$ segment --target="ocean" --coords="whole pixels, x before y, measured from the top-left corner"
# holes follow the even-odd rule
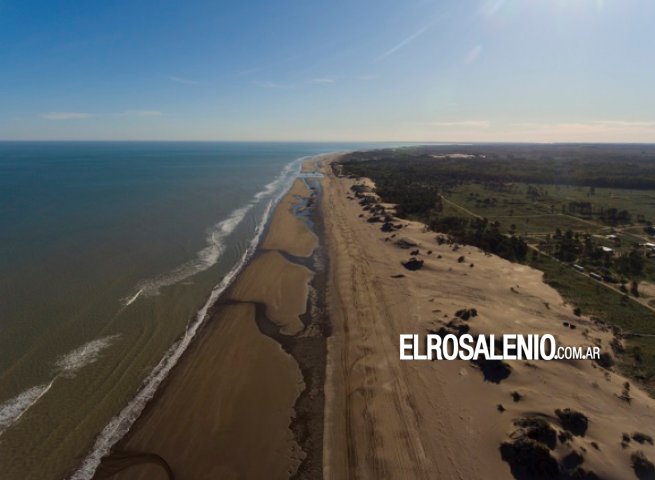
[[[124,434],[196,333],[205,313],[253,252],[274,205],[298,174],[301,158],[322,153],[374,147],[359,144],[189,142],[0,142],[0,471],[3,479],[89,478],[100,457]]]

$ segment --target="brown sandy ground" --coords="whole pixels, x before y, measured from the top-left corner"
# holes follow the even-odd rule
[[[302,181],[297,181],[276,210],[264,244],[269,251],[260,252],[241,274],[214,310],[211,318],[132,429],[99,468],[95,478],[156,480],[170,478],[163,465],[168,465],[175,479],[284,479],[294,474],[305,455],[290,428],[294,415],[294,406],[304,387],[303,376],[296,360],[280,346],[279,342],[261,332],[257,322],[260,311],[284,333],[297,333],[302,327],[299,317],[306,310],[308,286],[313,274],[307,269],[284,258],[281,253],[309,256],[316,246],[316,236],[290,210],[297,196],[307,196],[309,192]],[[113,474],[127,466],[121,473]]]
[[[331,262],[328,289],[328,307],[334,335],[328,339],[324,457],[325,479],[378,478],[506,479],[521,474],[501,459],[500,444],[544,432],[549,445],[540,447],[557,462],[580,467],[603,478],[634,479],[631,456],[641,450],[650,461],[655,461],[655,447],[634,432],[655,436],[655,401],[632,384],[627,391],[625,378],[590,361],[510,361],[507,378],[485,378],[480,367],[465,361],[399,361],[399,334],[437,331],[455,319],[455,325],[467,324],[471,334],[552,333],[562,345],[597,345],[609,352],[612,333],[588,319],[576,317],[555,290],[543,283],[541,272],[491,256],[469,246],[437,245],[434,233],[425,231],[421,224],[396,220],[406,226],[394,233],[381,233],[381,223],[371,223],[349,187],[356,181],[332,175],[328,159],[323,162],[323,213]],[[566,434],[572,427],[556,415],[555,410],[569,408],[588,416],[588,427],[582,436]],[[409,260],[410,253],[394,244],[402,236],[416,243],[425,266],[416,272],[404,269],[400,262]],[[478,315],[465,321],[454,317],[456,310],[475,307]],[[515,424],[522,418],[539,419],[543,432]],[[552,443],[551,433],[562,438]]]
[[[257,257],[247,269],[242,272],[229,297],[237,300],[266,303],[267,307],[266,311],[268,318],[280,328],[283,334],[294,335],[303,330],[304,326],[300,319],[306,308],[309,282],[314,274],[306,267],[289,262],[278,251],[266,251]],[[276,272],[277,276],[268,275],[264,272]]]
[[[310,158],[304,161],[301,168],[301,173],[312,173],[318,171],[321,159],[325,155],[320,155],[315,157]]]
[[[288,193],[281,201],[275,211],[271,220],[270,229],[263,243],[263,248],[269,250],[282,250],[294,256],[301,257],[309,257],[316,247],[318,242],[317,235],[308,228],[302,219],[288,213],[296,202],[296,197],[309,197],[309,192],[304,182],[297,180]]]

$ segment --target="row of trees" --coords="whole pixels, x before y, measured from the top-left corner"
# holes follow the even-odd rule
[[[442,156],[437,159],[429,148],[424,149],[369,152],[351,154],[344,159],[349,163],[344,165],[349,172],[356,175],[373,177],[393,172],[400,182],[409,183],[431,179],[437,180],[443,184],[456,184],[473,182],[487,184],[503,184],[511,182],[539,185],[550,184],[575,185],[579,186],[636,189],[655,189],[655,150],[647,155],[636,155],[619,158],[615,155],[604,155],[587,156],[575,151],[571,151],[559,157],[542,156],[535,158],[528,153],[521,155],[515,155],[508,152],[500,152],[494,155],[489,155],[479,152],[468,158]],[[536,197],[540,192],[536,189],[531,189],[529,195]],[[486,145],[484,149],[493,149]],[[505,150],[512,150],[508,145]]]
[[[490,222],[486,219],[475,219],[469,220],[463,217],[448,216],[434,218],[427,224],[432,231],[447,233],[457,242],[476,246],[487,252],[492,253],[512,261],[520,262],[525,260],[528,250],[527,244],[521,237],[514,235],[506,235],[502,233],[498,222]]]
[[[608,276],[615,272],[627,278],[640,278],[644,273],[646,261],[644,255],[639,246],[635,246],[631,251],[616,257],[610,252],[603,251],[602,247],[594,243],[590,234],[582,234],[568,230],[563,233],[558,229],[554,235],[541,245],[542,249],[549,252],[560,261],[568,263],[578,263],[595,267]]]

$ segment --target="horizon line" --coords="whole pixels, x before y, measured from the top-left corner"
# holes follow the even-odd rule
[[[655,145],[655,141],[543,141],[527,140],[523,141],[509,140],[473,140],[469,141],[453,140],[365,140],[280,140],[260,139],[256,140],[248,139],[0,139],[0,143],[27,143],[31,142],[38,143],[55,143],[59,142],[78,143],[86,142],[91,143],[111,142],[136,143],[156,142],[165,143],[185,142],[190,143],[384,143],[425,145],[436,144],[465,146],[470,145],[512,144],[519,145],[523,144],[548,145]]]

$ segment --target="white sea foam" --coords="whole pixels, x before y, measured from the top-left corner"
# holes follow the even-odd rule
[[[0,405],[0,436],[8,428],[20,419],[21,416],[41,399],[50,389],[57,378],[61,375],[66,376],[70,376],[82,368],[96,361],[99,357],[100,352],[109,346],[120,335],[113,335],[91,341],[60,357],[55,363],[57,374],[48,384],[44,384],[32,387]]]
[[[160,289],[183,281],[215,265],[218,260],[225,250],[224,240],[231,234],[246,216],[249,211],[254,207],[255,203],[250,203],[245,206],[235,210],[224,220],[220,222],[210,229],[206,238],[207,245],[197,253],[196,258],[177,267],[165,274],[143,282],[138,287],[139,291],[144,295],[149,296],[158,294]],[[125,306],[129,305],[125,302]]]
[[[62,356],[56,361],[55,365],[59,373],[70,375],[75,373],[82,368],[95,362],[99,357],[100,352],[112,344],[111,343],[119,337],[119,335],[113,335],[91,341]]]
[[[285,166],[279,175],[275,179],[265,186],[265,188],[254,196],[255,201],[258,201],[265,197],[274,193],[284,182],[289,180],[291,174],[293,174],[295,169],[296,171],[300,164],[306,157],[303,157]],[[297,171],[296,174],[290,178],[294,178],[297,174]]]
[[[125,308],[136,300],[141,294],[149,296],[158,294],[160,289],[186,280],[193,276],[214,266],[225,251],[225,241],[235,230],[253,208],[263,199],[271,196],[280,190],[287,191],[283,187],[297,176],[300,164],[307,157],[303,157],[286,165],[278,176],[255,195],[249,203],[235,210],[225,219],[213,226],[208,232],[206,239],[206,246],[198,252],[196,258],[187,262],[160,276],[141,282],[136,293],[122,301]]]
[[[33,387],[21,393],[15,397],[0,404],[0,437],[7,428],[13,424],[49,390],[54,382],[53,379],[49,384],[45,384]]]
[[[143,291],[143,289],[139,289],[135,294],[122,300],[123,306],[126,307],[130,305],[140,296]]]
[[[184,335],[171,346],[160,361],[145,379],[138,393],[123,409],[118,415],[113,418],[97,437],[93,447],[76,472],[71,476],[69,480],[88,480],[92,478],[102,458],[110,452],[111,447],[125,435],[139,416],[160,385],[185,351],[201,326],[205,321],[208,311],[236,277],[256,250],[273,208],[280,200],[289,188],[293,179],[298,175],[300,165],[304,158],[300,158],[289,164],[274,181],[281,179],[275,186],[269,187],[273,182],[255,196],[253,203],[248,205],[254,205],[267,195],[273,195],[275,190],[279,188],[279,194],[269,201],[256,228],[254,236],[238,262],[213,289],[204,305],[197,313],[193,321],[188,324]]]

